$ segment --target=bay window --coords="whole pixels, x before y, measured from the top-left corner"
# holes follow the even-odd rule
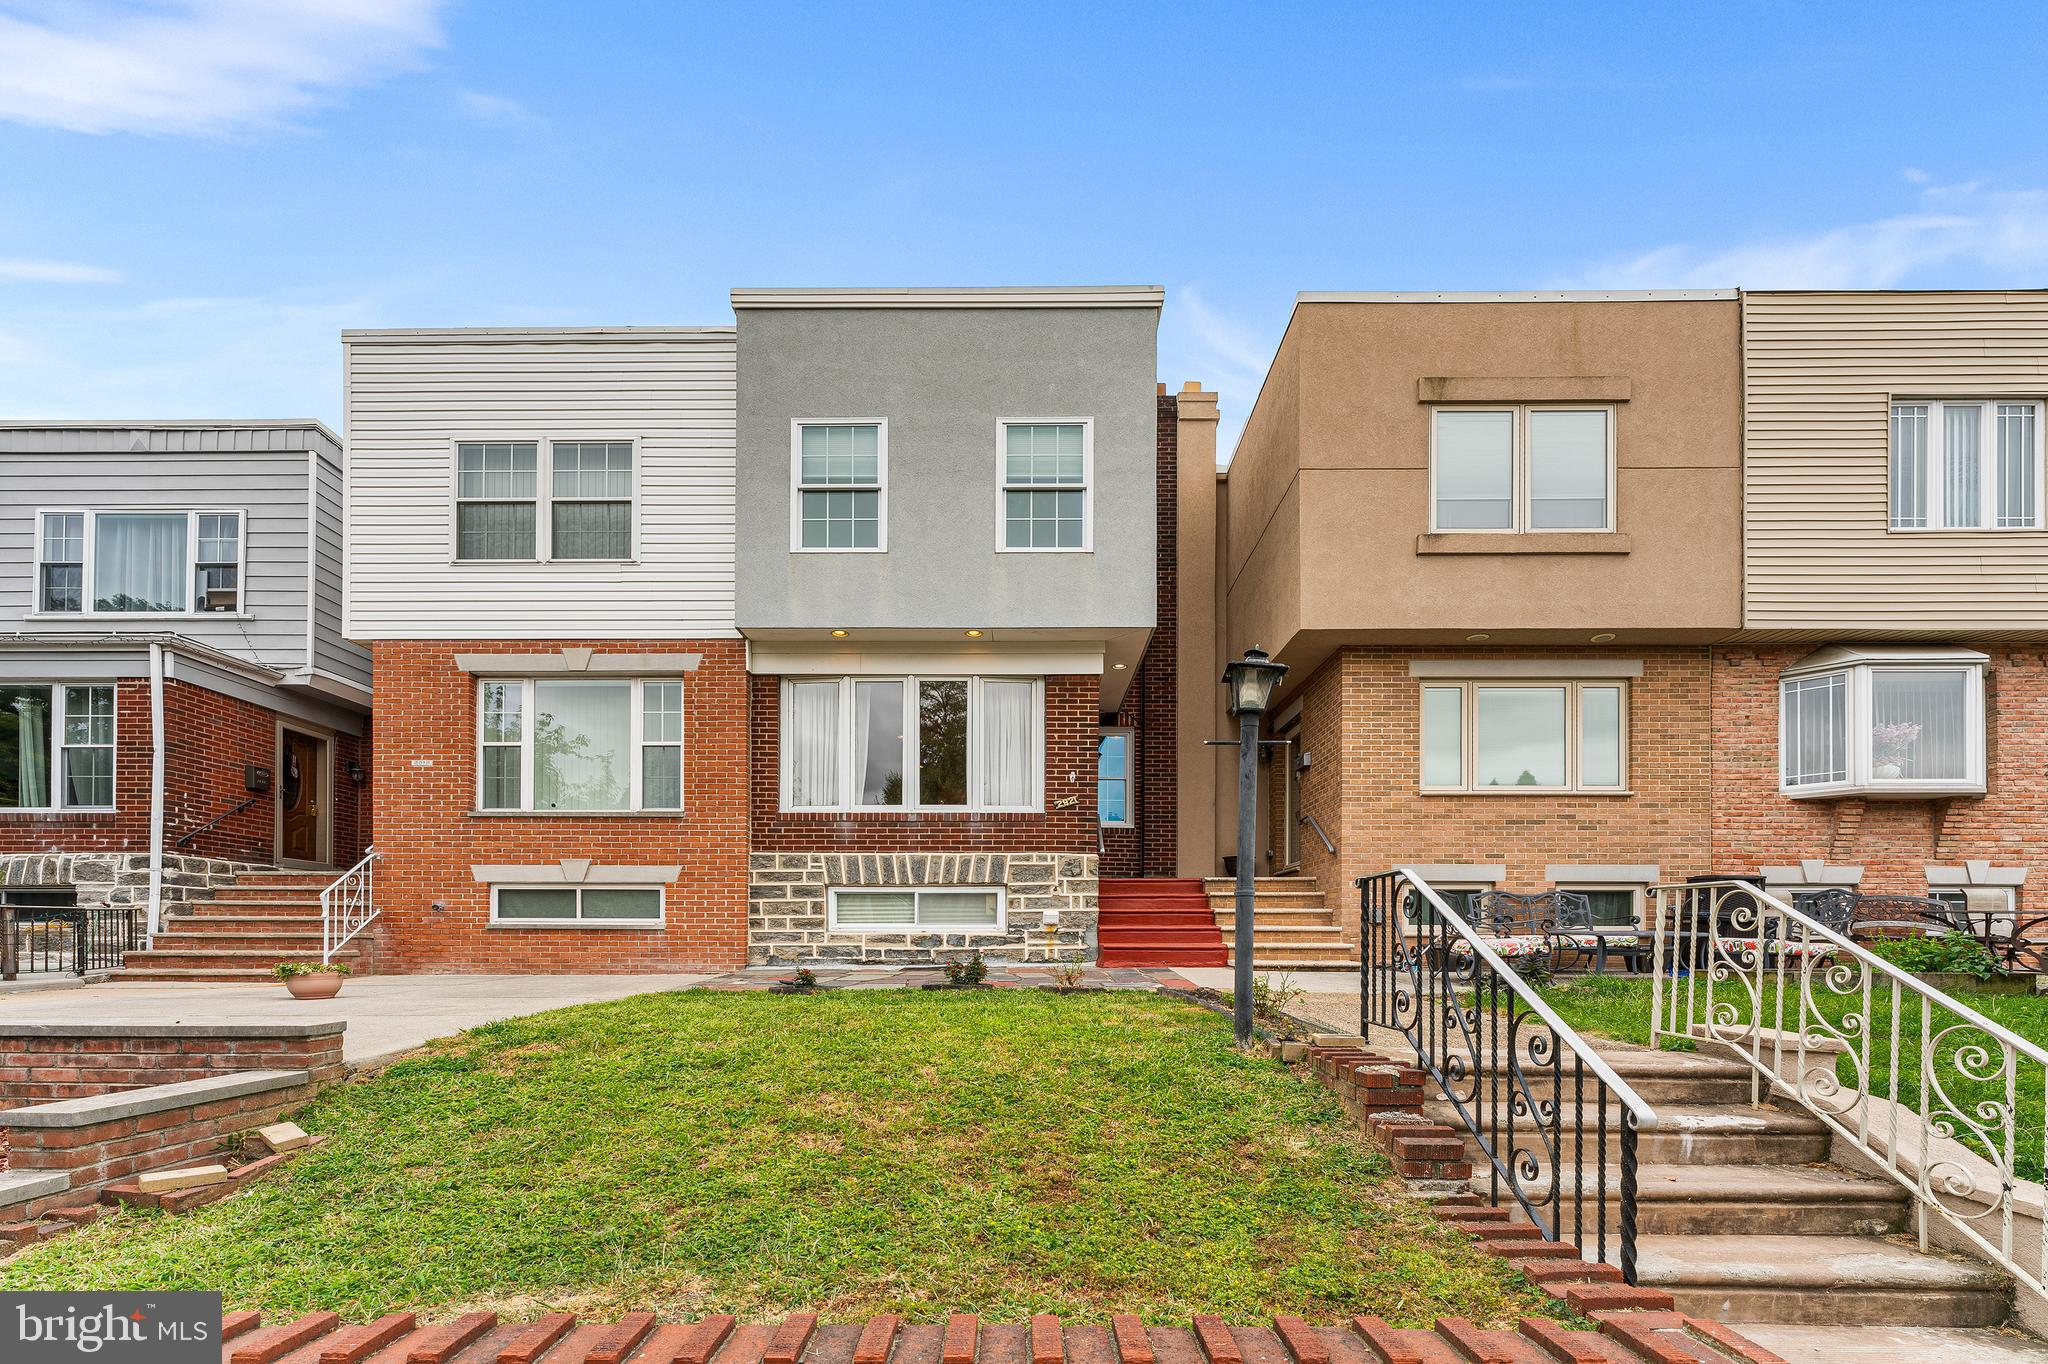
[[[1855,794],[1934,795],[1984,791],[1983,654],[1962,650],[1871,651],[1831,648],[1820,651],[1780,677],[1781,791],[1792,796]]]
[[[0,684],[0,811],[102,810],[114,808],[115,688],[110,684]]]
[[[1998,529],[2040,528],[2041,404],[2034,401],[1928,400],[1893,402],[1890,417],[1890,527],[1895,530]]]
[[[1497,408],[1439,408],[1432,413],[1431,480],[1432,532],[1493,531],[1511,532],[1612,531],[1613,524],[1614,411],[1610,408],[1508,406]]]
[[[478,686],[478,808],[487,811],[591,811],[678,810],[682,808],[682,683],[674,679],[528,679],[484,679]]]
[[[1042,696],[1038,679],[982,677],[861,677],[785,679],[782,692],[781,785],[784,809],[1035,810],[1041,806]]]
[[[1621,793],[1626,787],[1626,686],[1619,681],[1429,682],[1421,687],[1421,785],[1424,792],[1523,793],[1566,792]]]
[[[51,614],[188,614],[239,611],[243,561],[242,516],[239,512],[181,509],[121,511],[70,510],[41,512],[37,542],[37,611]]]

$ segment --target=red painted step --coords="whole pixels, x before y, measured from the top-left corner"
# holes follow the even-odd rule
[[[1105,966],[1224,966],[1229,958],[1200,878],[1141,878],[1103,880],[1098,883],[1098,962]]]

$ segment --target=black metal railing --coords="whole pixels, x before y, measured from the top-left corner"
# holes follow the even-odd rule
[[[1361,1032],[1398,1031],[1412,1046],[1418,1063],[1456,1115],[1481,1162],[1473,1183],[1498,1206],[1510,1197],[1547,1241],[1572,1243],[1584,1258],[1608,1262],[1611,1238],[1625,1282],[1635,1285],[1639,1134],[1657,1127],[1657,1113],[1543,1001],[1536,989],[1514,969],[1518,941],[1480,934],[1416,873],[1399,869],[1356,881],[1361,893]],[[1529,956],[1541,958],[1540,939]]]
[[[14,980],[24,974],[85,974],[90,971],[120,968],[125,953],[142,947],[140,914],[128,908],[45,906],[0,903],[0,980]]]

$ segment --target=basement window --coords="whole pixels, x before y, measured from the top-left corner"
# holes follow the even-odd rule
[[[491,917],[494,924],[528,925],[660,927],[663,919],[663,890],[659,887],[589,886],[497,886],[492,889]]]
[[[868,890],[834,889],[829,892],[829,927],[836,932],[937,931],[1003,931],[1006,894],[1003,888],[950,888],[936,889]]]

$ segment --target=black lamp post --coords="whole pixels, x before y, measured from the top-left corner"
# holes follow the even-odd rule
[[[1235,901],[1234,970],[1234,1025],[1236,1041],[1242,1047],[1252,1036],[1257,784],[1260,720],[1287,665],[1274,662],[1255,646],[1241,659],[1227,665],[1222,679],[1229,692],[1229,710],[1239,721],[1239,788]]]

